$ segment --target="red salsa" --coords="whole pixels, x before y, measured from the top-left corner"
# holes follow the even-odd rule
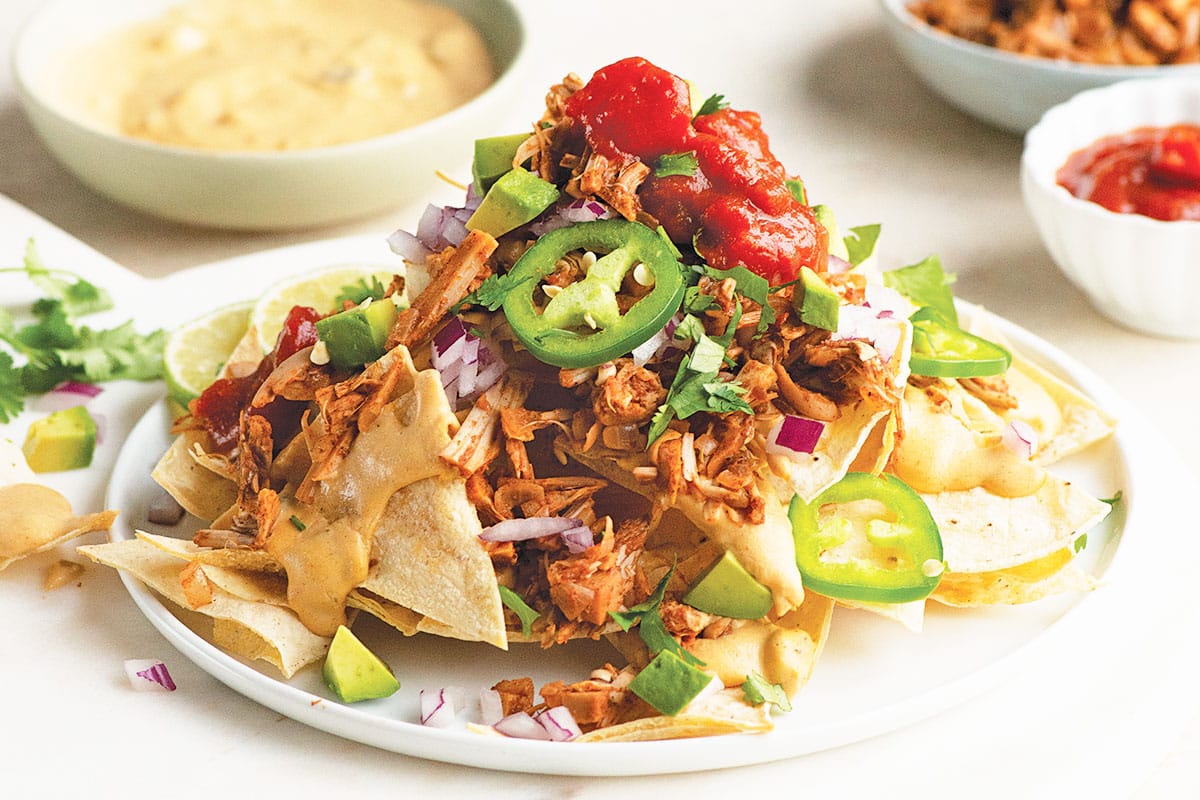
[[[743,265],[778,285],[795,279],[803,265],[820,272],[827,268],[828,243],[826,229],[817,222],[810,208],[792,195],[784,167],[771,153],[757,113],[722,108],[693,118],[688,85],[683,80],[639,57],[622,60],[599,70],[585,86],[568,98],[565,111],[581,128],[592,150],[618,162],[639,160],[653,168],[663,156],[689,154],[695,158],[696,168],[681,174],[648,177],[638,192],[644,210],[658,221],[675,243],[691,243],[710,266],[725,268]]]
[[[297,305],[289,313],[277,339],[274,351],[262,359],[255,371],[241,377],[219,378],[189,404],[189,410],[209,434],[213,448],[218,452],[230,453],[238,442],[242,409],[246,408],[272,371],[286,359],[300,350],[315,344],[318,338],[315,323],[322,316],[314,309]],[[295,415],[283,413],[296,405],[293,401],[276,398],[262,408],[250,412],[264,415],[280,435],[275,437],[276,442],[287,442],[291,436],[283,437],[284,429]]]
[[[1143,127],[1121,134],[1101,138],[1089,146],[1072,154],[1057,173],[1057,182],[1077,197],[1094,202],[1114,212],[1139,214],[1163,221],[1200,220],[1200,126],[1181,124],[1167,127]]]

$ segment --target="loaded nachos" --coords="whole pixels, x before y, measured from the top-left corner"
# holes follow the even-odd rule
[[[694,96],[688,83],[641,58],[630,58],[554,86],[532,132],[479,140],[464,206],[427,209],[415,234],[399,231],[389,241],[406,264],[389,282],[366,282],[334,308],[292,307],[275,337],[250,326],[213,384],[191,400],[152,476],[203,525],[191,542],[154,535],[80,549],[101,563],[130,571],[173,603],[211,617],[217,645],[274,664],[286,678],[319,661],[340,697],[335,659],[355,613],[372,614],[405,635],[427,633],[495,646],[561,647],[580,637],[612,642],[612,663],[538,687],[520,675],[491,686],[478,730],[538,738],[625,741],[770,730],[772,709],[786,709],[814,671],[837,604],[863,608],[919,630],[927,601],[962,606],[1025,602],[1094,585],[1074,563],[1081,539],[1111,507],[1047,470],[1054,462],[1112,433],[1114,421],[1079,393],[1014,352],[978,313],[961,319],[937,258],[881,273],[874,257],[878,225],[839,231],[836,221],[773,156],[757,114]],[[450,700],[442,691],[429,700],[430,721]]]

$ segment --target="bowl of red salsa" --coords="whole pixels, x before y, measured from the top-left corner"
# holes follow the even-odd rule
[[[1158,78],[1124,82],[1084,92],[1049,110],[1027,136],[1020,170],[1025,203],[1054,261],[1100,312],[1122,325],[1152,335],[1200,340],[1200,127],[1200,79]]]

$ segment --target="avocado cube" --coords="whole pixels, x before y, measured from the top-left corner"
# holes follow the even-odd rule
[[[76,406],[55,412],[44,418],[34,421],[30,427],[23,445],[22,450],[31,469],[36,473],[52,472],[89,467],[93,458],[97,433],[95,421],[84,406]]]
[[[683,597],[683,602],[702,611],[736,619],[758,619],[765,616],[772,608],[772,596],[770,591],[750,575],[730,551],[727,552],[699,577]]]
[[[849,251],[842,236],[832,209],[824,205],[812,206],[812,211],[818,222],[825,227],[828,233],[829,254],[835,256],[849,261]]]
[[[520,167],[512,169],[496,180],[466,224],[467,229],[480,230],[497,238],[535,218],[558,199],[560,193],[556,186]]]
[[[662,650],[638,674],[629,684],[629,689],[663,714],[669,716],[674,716],[684,709],[713,679],[712,675],[690,664],[670,650]]]
[[[367,648],[344,624],[336,631],[327,653],[322,672],[325,683],[338,697],[342,702],[351,703],[391,696],[400,688],[400,684],[386,664]]]
[[[349,369],[377,360],[385,353],[388,334],[397,316],[397,309],[390,297],[381,300],[368,302],[317,321],[315,325],[319,339],[325,343],[331,364],[337,369]]]
[[[521,133],[479,139],[475,140],[472,173],[475,193],[482,198],[498,178],[513,169],[513,160],[519,147],[531,134]]]
[[[831,331],[837,331],[839,316],[840,298],[816,272],[806,266],[801,268],[801,291],[794,294],[794,305],[799,312],[801,320],[809,325]]]

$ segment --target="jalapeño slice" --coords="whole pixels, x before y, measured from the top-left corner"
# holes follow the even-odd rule
[[[808,504],[798,496],[794,497],[788,511],[792,525],[797,562],[805,587],[833,598],[873,603],[901,603],[924,599],[938,586],[942,569],[943,548],[937,525],[920,495],[894,475],[851,472]]]
[[[539,361],[564,368],[584,368],[598,365],[632,351],[663,328],[682,303],[685,287],[684,271],[666,241],[658,233],[637,222],[615,219],[579,223],[544,234],[513,266],[509,273],[517,285],[504,299],[503,310],[517,338]],[[541,279],[553,272],[559,259],[575,250],[591,251],[599,256],[584,278],[565,287],[540,310],[534,303],[535,292],[540,291]],[[655,281],[652,289],[622,314],[616,297],[626,274],[638,264],[643,264]]]
[[[913,342],[910,366],[912,374],[935,377],[952,378],[980,377],[1003,374],[1011,364],[1011,353],[1000,345],[965,331],[931,307],[922,307],[910,317],[913,327]]]

